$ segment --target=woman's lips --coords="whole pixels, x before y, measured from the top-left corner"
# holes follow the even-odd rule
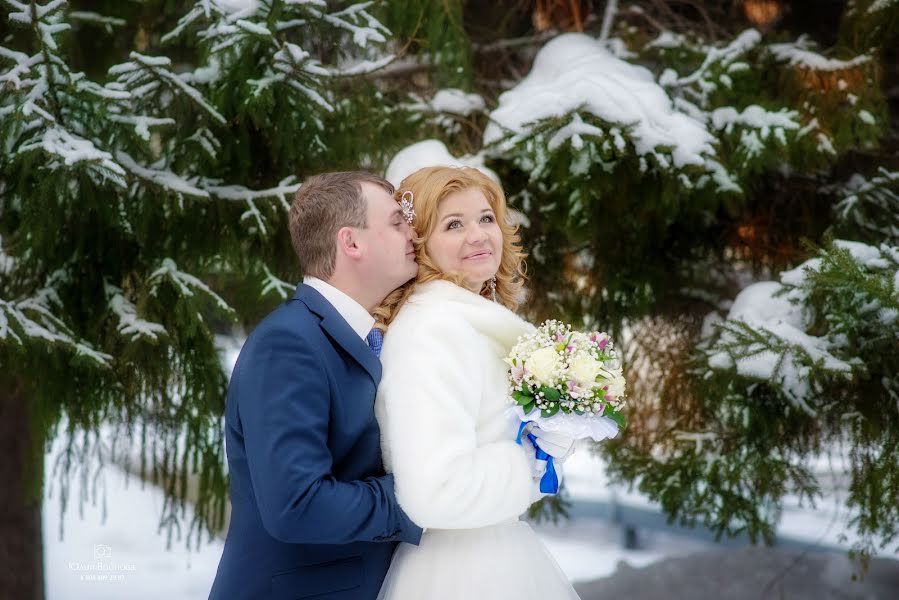
[[[480,251],[472,254],[464,258],[467,260],[475,260],[484,259],[492,255],[492,252],[488,250],[483,250],[485,251]]]

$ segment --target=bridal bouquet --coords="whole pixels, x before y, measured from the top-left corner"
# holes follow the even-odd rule
[[[585,332],[572,331],[570,325],[548,319],[531,335],[521,337],[506,359],[509,366],[511,414],[520,420],[518,443],[530,422],[535,422],[542,430],[557,432],[574,439],[592,438],[594,442],[613,437],[626,426],[626,420],[622,413],[626,384],[621,367],[609,336],[602,332]],[[537,457],[548,461],[545,482],[541,480],[541,492],[554,493],[558,488],[558,481],[552,468],[552,459],[544,456],[538,447]]]

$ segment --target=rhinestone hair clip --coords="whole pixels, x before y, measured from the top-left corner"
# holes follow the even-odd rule
[[[401,195],[400,206],[403,216],[407,223],[411,225],[415,216],[415,212],[413,206],[413,201],[414,197],[412,191],[406,191]]]

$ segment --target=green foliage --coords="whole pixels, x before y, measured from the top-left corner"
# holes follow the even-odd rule
[[[687,523],[701,522],[720,534],[735,535],[743,532],[770,542],[784,496],[790,494],[811,502],[820,495],[820,485],[808,462],[815,453],[845,453],[852,472],[846,503],[854,516],[851,524],[862,537],[855,550],[865,556],[896,541],[899,516],[894,503],[884,500],[899,495],[897,464],[891,459],[899,441],[899,358],[895,353],[899,315],[899,249],[883,244],[879,249],[858,243],[837,241],[798,268],[781,274],[781,284],[763,283],[747,289],[735,302],[741,311],[716,325],[710,336],[695,348],[691,360],[694,405],[688,432],[679,428],[683,416],[671,415],[655,446],[638,446],[619,440],[608,446],[611,473],[628,481],[639,481],[639,489],[661,503],[666,513]]]
[[[386,115],[379,105],[386,101],[366,74],[394,59],[383,50],[390,34],[361,3],[332,6],[271,0],[237,18],[220,4],[198,2],[187,8],[170,2],[104,3],[105,15],[63,3],[4,3],[3,21],[16,28],[0,47],[0,190],[0,362],[6,375],[24,382],[39,441],[62,435],[68,445],[51,476],[58,479],[64,506],[71,481],[90,481],[87,464],[104,452],[108,433],[114,439],[112,459],[127,462],[139,456],[139,476],[158,483],[167,495],[161,527],[194,543],[221,527],[227,494],[222,421],[227,381],[216,345],[216,334],[230,333],[239,324],[248,327],[291,293],[299,273],[286,230],[287,205],[301,178],[315,171],[356,165],[363,154],[376,169],[402,140],[387,139],[387,131],[406,114]],[[189,495],[197,510],[193,523],[182,524]],[[83,50],[95,47],[99,38],[108,50],[92,59]],[[360,127],[371,133],[369,151],[360,147]],[[188,490],[192,478],[200,484],[198,495]]]
[[[437,88],[446,87],[470,88],[472,71],[472,50],[470,41],[463,24],[463,2],[459,0],[412,0],[410,1],[389,1],[383,3],[384,22],[394,35],[403,40],[409,40],[409,51],[427,57],[426,60],[433,61],[434,68],[432,84]]]

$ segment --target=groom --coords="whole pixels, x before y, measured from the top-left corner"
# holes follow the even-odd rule
[[[373,412],[376,389],[381,376],[379,331],[372,331],[375,319],[369,314],[389,293],[417,274],[411,230],[393,197],[393,186],[385,180],[361,171],[312,176],[299,189],[290,210],[289,225],[293,246],[307,276],[294,295],[262,321],[245,342],[232,374],[226,406],[226,447],[230,474],[231,518],[223,553],[210,595],[211,600],[277,599],[362,600],[376,598],[398,541],[418,544],[422,532],[397,505],[392,476],[384,474],[380,452],[380,432]]]

